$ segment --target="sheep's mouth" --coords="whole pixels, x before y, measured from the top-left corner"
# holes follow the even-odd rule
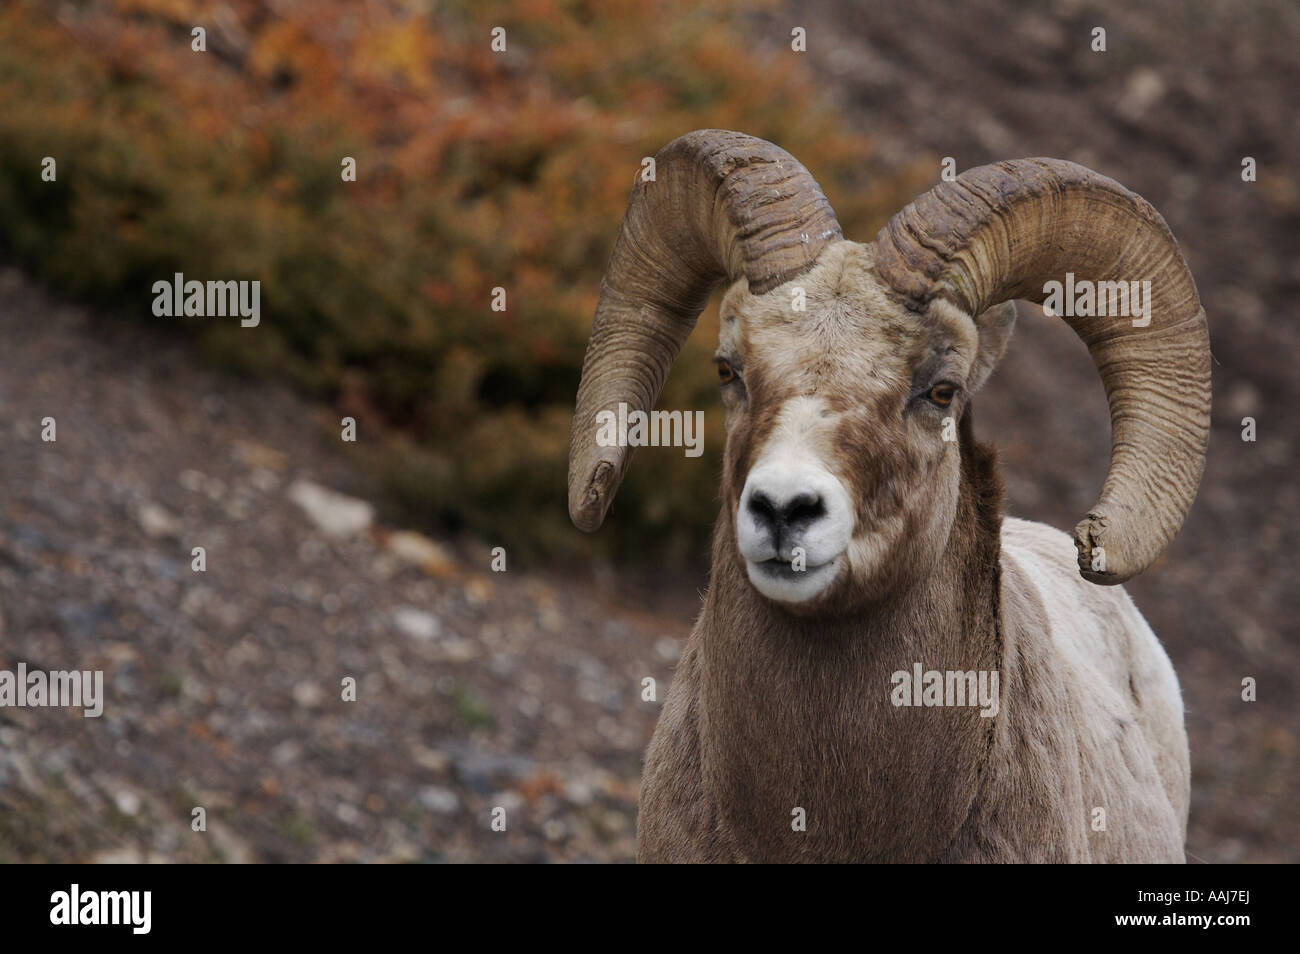
[[[756,567],[762,572],[777,579],[788,580],[794,580],[820,569],[826,565],[810,566],[796,569],[793,564],[793,560],[789,562],[776,558],[750,564]]]
[[[764,596],[781,603],[800,603],[808,601],[821,594],[837,576],[838,559],[796,570],[793,563],[776,558],[759,561],[746,561],[750,583]]]

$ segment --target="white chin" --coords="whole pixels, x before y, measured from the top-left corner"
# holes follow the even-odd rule
[[[748,576],[751,583],[762,595],[777,602],[792,604],[804,603],[815,598],[828,588],[837,577],[840,561],[838,557],[829,562],[800,571],[792,571],[788,565],[766,562],[746,561]]]

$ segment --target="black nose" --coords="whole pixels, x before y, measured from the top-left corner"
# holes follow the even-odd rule
[[[762,491],[756,491],[751,494],[748,506],[751,513],[759,523],[771,531],[775,542],[779,541],[782,535],[791,530],[801,530],[827,513],[822,497],[811,493],[800,493],[782,504],[778,504]]]

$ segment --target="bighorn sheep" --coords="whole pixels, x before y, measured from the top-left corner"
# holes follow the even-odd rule
[[[1164,219],[1143,198],[1081,166],[1054,158],[1001,161],[940,184],[891,219],[870,245],[845,241],[827,200],[810,173],[777,146],[736,132],[703,130],[676,139],[657,155],[657,181],[636,183],[602,286],[587,350],[569,448],[569,514],[582,530],[600,526],[630,461],[627,446],[600,446],[594,438],[596,415],[619,404],[651,410],[678,352],[716,284],[729,282],[717,356],[727,425],[720,509],[712,544],[712,574],[700,617],[687,643],[646,758],[638,822],[638,858],[644,861],[1184,861],[1190,764],[1177,676],[1155,635],[1118,584],[1151,566],[1181,527],[1199,483],[1210,424],[1208,325],[1193,280]],[[1065,535],[1049,527],[1001,517],[1002,492],[992,451],[973,440],[970,400],[1004,352],[1014,323],[1014,298],[1044,302],[1044,286],[1068,273],[1085,282],[1150,281],[1149,319],[1064,317],[1086,345],[1106,386],[1112,425],[1111,465],[1097,503],[1075,530],[1074,549]],[[899,700],[898,675],[999,673],[990,712],[927,694]]]

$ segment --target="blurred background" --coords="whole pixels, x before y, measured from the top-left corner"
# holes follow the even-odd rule
[[[641,159],[695,127],[733,128],[775,141],[805,163],[827,193],[849,238],[868,242],[893,212],[936,183],[944,156],[958,168],[1036,154],[1074,159],[1122,182],[1157,206],[1182,244],[1211,323],[1215,404],[1208,470],[1190,520],[1164,560],[1128,588],[1167,647],[1183,684],[1193,763],[1190,862],[1300,862],[1300,590],[1284,529],[1300,518],[1295,438],[1300,394],[1300,188],[1297,184],[1300,11],[1290,2],[992,2],[779,3],[351,0],[71,0],[55,4],[14,0],[0,14],[0,668],[103,669],[108,694],[102,719],[60,710],[0,708],[0,861],[630,861],[641,758],[660,705],[641,700],[642,679],[653,676],[661,703],[703,587],[723,432],[713,368],[716,301],[675,367],[660,406],[706,409],[705,456],[642,449],[601,533],[583,536],[566,519],[565,468],[570,414],[601,275]],[[977,431],[1000,447],[1010,513],[1070,529],[1095,498],[1109,459],[1105,397],[1085,350],[1064,326],[1023,303],[1015,342],[976,406]],[[151,286],[173,276],[261,281],[261,323],[153,317]],[[488,829],[492,807],[507,807],[507,831]],[[358,440],[340,441],[343,416],[356,419]],[[1240,700],[1245,677],[1258,680],[1258,702]],[[356,679],[357,701],[340,701],[342,679]],[[191,830],[193,807],[206,809],[207,832]],[[57,420],[57,442],[41,440],[43,418]],[[191,570],[193,547],[206,549],[206,571]]]

